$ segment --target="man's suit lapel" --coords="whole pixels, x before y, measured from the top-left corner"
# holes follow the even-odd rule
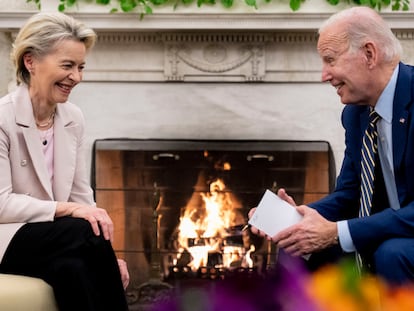
[[[395,170],[399,169],[402,163],[404,151],[406,147],[409,115],[408,109],[413,100],[411,90],[413,89],[412,82],[412,68],[400,63],[399,72],[395,93],[393,108],[392,133],[393,145],[393,161]]]

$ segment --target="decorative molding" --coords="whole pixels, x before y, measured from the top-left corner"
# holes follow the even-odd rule
[[[77,18],[82,20],[98,32],[98,42],[88,62],[84,77],[84,81],[119,82],[154,82],[177,81],[206,82],[320,82],[320,59],[316,52],[317,30],[320,25],[331,13],[295,13],[249,14],[245,13],[229,14],[198,14],[190,13],[149,15],[140,20],[136,14],[70,13]],[[404,42],[407,62],[411,63],[414,57],[411,53],[414,37],[414,14],[410,12],[382,13],[393,28],[398,38]],[[34,12],[0,12],[0,31],[15,34],[20,26]]]
[[[250,82],[254,81],[269,82],[320,82],[320,60],[316,51],[317,33],[313,31],[250,31],[246,32],[226,30],[222,31],[194,30],[173,31],[120,32],[99,32],[98,43],[90,59],[84,77],[85,81],[113,81],[146,82],[182,81],[201,82]],[[395,30],[398,38],[409,45],[405,48],[406,56],[404,60],[410,63],[414,56],[410,54],[414,34],[413,30]]]
[[[89,13],[75,12],[70,14],[83,21],[98,31],[119,31],[174,30],[199,30],[203,29],[214,30],[291,30],[311,31],[318,29],[322,22],[330,16],[333,12],[315,13],[316,12],[308,13],[292,12],[284,13],[232,13],[221,14],[213,13],[166,13],[147,15],[141,21],[137,14],[121,13]],[[27,18],[35,12],[0,12],[0,31],[12,31],[20,28]],[[393,29],[414,29],[414,12],[386,12],[381,13]]]
[[[167,81],[196,80],[200,81],[213,79],[217,81],[221,79],[232,80],[259,81],[263,80],[265,72],[265,63],[263,47],[252,42],[248,45],[238,43],[233,44],[224,41],[215,43],[199,44],[192,44],[188,46],[181,46],[177,44],[167,46],[165,56],[165,77]]]
[[[101,44],[115,45],[119,44],[124,45],[132,45],[144,43],[153,43],[160,42],[162,39],[159,33],[152,33],[130,32],[113,32],[111,33],[98,33],[98,43]]]
[[[85,81],[139,81],[148,82],[179,81],[208,82],[250,82],[254,81],[277,82],[319,81],[319,65],[315,47],[316,43],[316,37],[315,33],[287,32],[237,32],[221,31],[209,32],[204,30],[195,32],[106,32],[99,35],[97,45],[90,60],[84,77]],[[122,49],[117,48],[122,45]]]
[[[414,38],[414,29],[409,29],[407,30],[398,30],[394,31],[394,32],[396,36],[399,40],[413,40]]]

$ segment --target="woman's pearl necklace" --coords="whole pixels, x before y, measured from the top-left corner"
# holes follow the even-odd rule
[[[38,128],[43,128],[48,127],[53,123],[55,114],[55,111],[53,111],[50,115],[48,119],[45,123],[38,123],[36,120],[36,124]]]

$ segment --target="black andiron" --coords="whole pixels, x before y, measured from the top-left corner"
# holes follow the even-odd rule
[[[161,255],[159,241],[159,230],[160,216],[159,211],[162,201],[161,195],[156,183],[154,185],[153,203],[152,224],[152,237],[150,267],[150,276],[149,280],[138,287],[138,303],[141,307],[140,310],[148,310],[151,306],[153,304],[169,297],[172,293],[173,285],[166,283],[161,280],[162,275],[161,272]]]

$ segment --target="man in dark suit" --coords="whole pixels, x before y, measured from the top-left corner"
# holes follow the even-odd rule
[[[299,256],[312,253],[310,260],[315,267],[329,261],[332,254],[356,252],[375,273],[392,283],[400,284],[409,281],[414,281],[414,83],[414,68],[400,62],[401,46],[397,39],[377,12],[366,7],[355,7],[337,13],[327,20],[319,30],[318,51],[323,62],[322,79],[335,87],[342,103],[346,105],[342,115],[342,123],[345,129],[345,154],[335,191],[323,199],[306,206],[297,206],[297,210],[304,216],[302,221],[270,238],[290,255]],[[372,202],[369,215],[359,216],[361,187],[361,151],[363,138],[368,122],[368,115],[372,109],[381,117],[377,123],[378,137],[378,148],[375,169]],[[282,188],[277,194],[293,205],[293,200]],[[260,234],[256,227],[251,232]]]

